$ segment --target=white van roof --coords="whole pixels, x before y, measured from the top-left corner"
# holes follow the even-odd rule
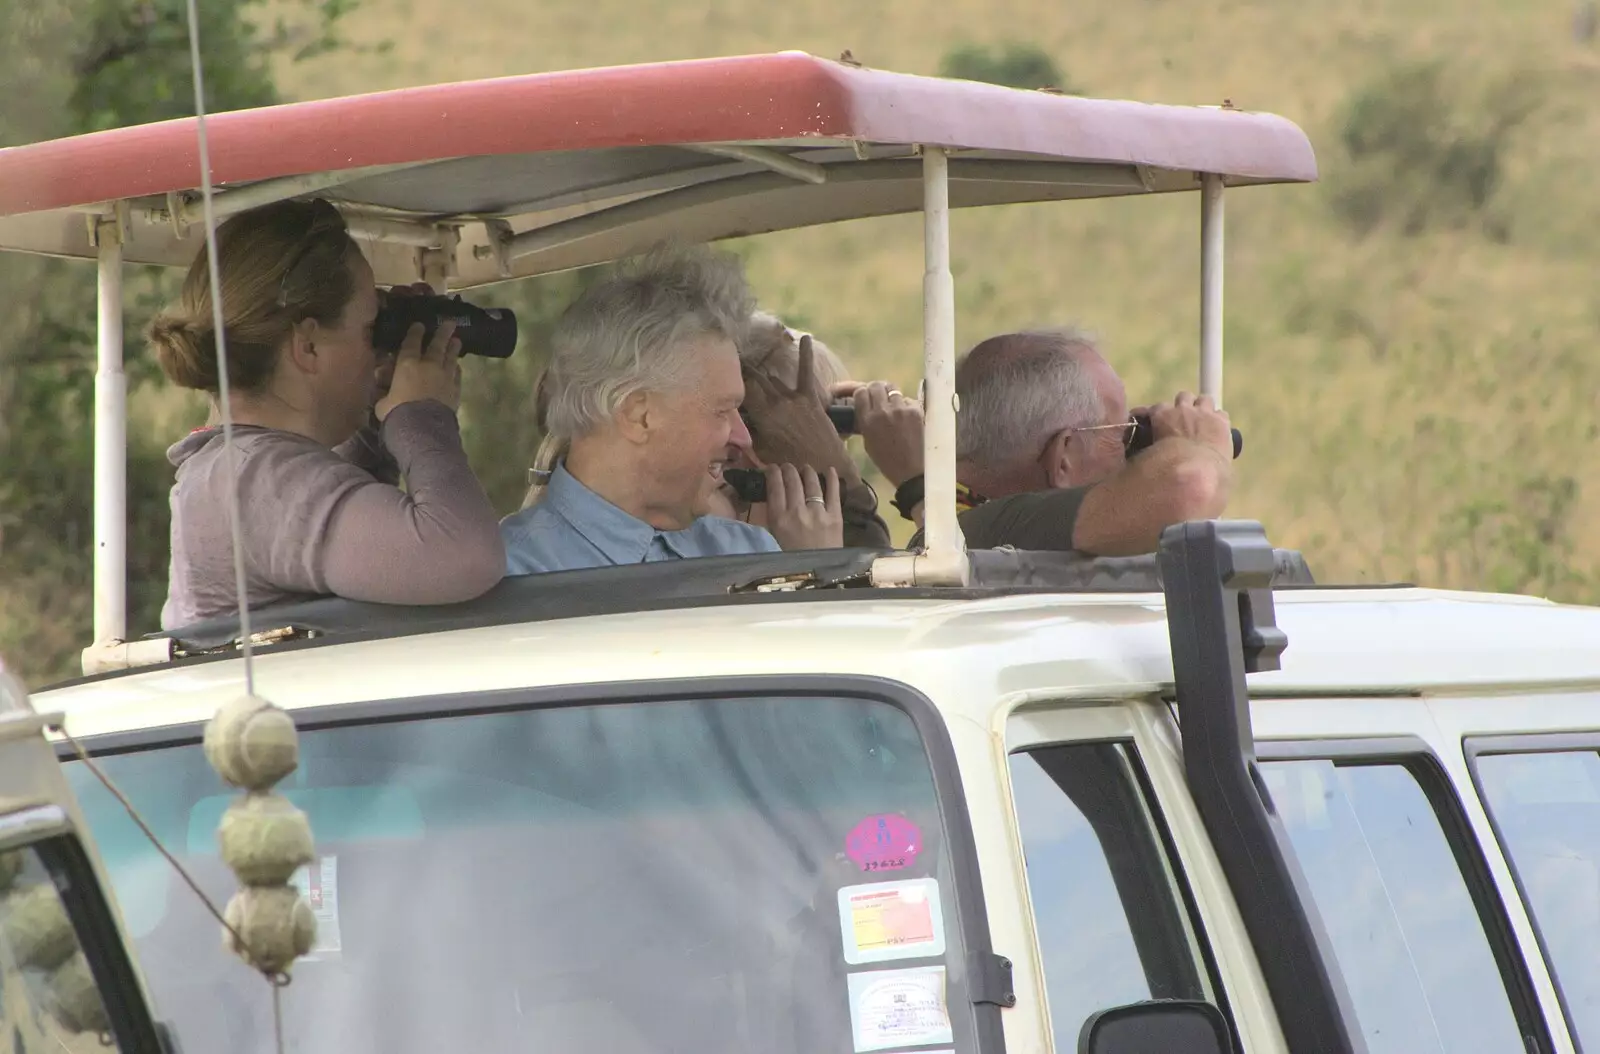
[[[1038,594],[952,600],[874,597],[757,605],[723,604],[493,626],[303,648],[263,649],[254,658],[259,693],[286,709],[555,686],[822,673],[891,678],[938,697],[970,699],[971,718],[989,724],[996,698],[1037,691],[1113,699],[1169,689],[1173,678],[1164,602],[1160,593],[1088,595]],[[1532,598],[1405,588],[1278,590],[1277,623],[1289,636],[1280,671],[1250,675],[1252,693],[1297,695],[1600,686],[1600,609],[1566,606]],[[65,711],[79,737],[202,722],[242,689],[238,658],[136,671],[37,694],[38,708]],[[951,693],[950,686],[970,683],[972,691]]]

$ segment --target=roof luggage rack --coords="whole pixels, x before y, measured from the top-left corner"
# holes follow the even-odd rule
[[[509,577],[477,600],[452,605],[398,606],[324,597],[253,608],[251,646],[289,646],[402,636],[543,620],[721,604],[798,599],[787,594],[812,593],[815,600],[881,596],[968,599],[1026,593],[1154,593],[1162,591],[1162,570],[1155,554],[1113,558],[1007,548],[968,551],[972,574],[966,587],[873,586],[873,563],[894,550],[855,548],[720,557]],[[123,644],[102,654],[89,676],[176,661],[230,656],[241,649],[239,620],[231,614]],[[1292,586],[1313,586],[1316,582],[1300,552],[1273,550],[1276,582]]]

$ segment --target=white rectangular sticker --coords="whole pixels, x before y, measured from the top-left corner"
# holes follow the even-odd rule
[[[940,956],[946,949],[938,882],[932,878],[919,879],[848,886],[839,891],[838,900],[844,957],[847,963],[855,965],[901,959]]]
[[[308,961],[315,961],[341,951],[342,947],[339,922],[336,855],[319,856],[311,865],[302,867],[293,874],[291,881],[308,901],[316,921],[316,936],[312,949],[304,958]]]
[[[862,1052],[953,1042],[953,1034],[946,1004],[945,968],[941,966],[854,973],[848,976],[850,1007],[855,1051]]]

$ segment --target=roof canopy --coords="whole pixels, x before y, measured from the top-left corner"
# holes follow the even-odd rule
[[[570,71],[422,87],[214,115],[206,124],[220,214],[315,191],[340,203],[384,282],[411,281],[419,272],[419,250],[434,249],[453,289],[613,260],[665,238],[706,241],[922,208],[921,145],[950,149],[950,200],[957,207],[1198,189],[1198,173],[1221,174],[1228,185],[1313,181],[1318,173],[1310,143],[1296,124],[1270,114],[1089,99],[866,69],[793,53]],[[200,243],[199,169],[195,121],[182,119],[0,150],[0,249],[93,258],[92,221],[124,202],[124,260],[186,267]]]

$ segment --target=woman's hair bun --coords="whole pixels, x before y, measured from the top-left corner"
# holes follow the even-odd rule
[[[180,386],[197,390],[214,392],[220,387],[209,324],[203,330],[190,319],[179,315],[163,314],[157,316],[149,326],[149,341],[155,346],[158,361],[163,371],[172,382]]]

